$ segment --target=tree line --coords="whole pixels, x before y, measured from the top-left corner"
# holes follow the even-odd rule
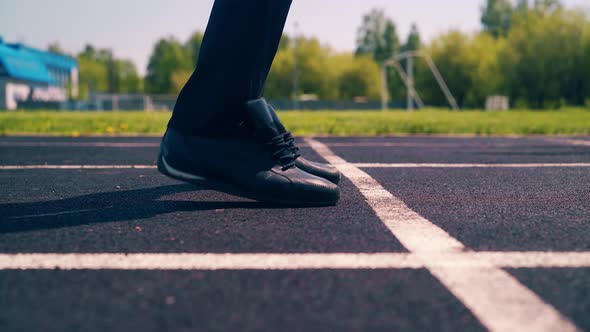
[[[419,50],[430,55],[442,74],[460,106],[468,108],[481,108],[489,95],[505,95],[510,98],[512,106],[526,108],[556,108],[566,105],[590,105],[590,16],[584,11],[564,8],[559,0],[534,0],[532,4],[526,0],[487,0],[481,8],[482,31],[474,33],[455,31],[444,32],[427,43],[423,43],[417,26],[413,25],[408,36],[401,41],[394,22],[380,9],[374,9],[364,15],[357,36],[355,52],[336,52],[315,38],[283,36],[267,82],[266,95],[269,99],[292,99],[295,95],[312,94],[323,100],[380,99],[381,79],[381,64],[400,52]],[[203,36],[202,32],[196,32],[184,42],[170,36],[157,41],[150,57],[146,76],[141,78],[131,60],[115,59],[109,49],[96,49],[89,45],[77,56],[80,67],[80,87],[83,99],[91,91],[122,93],[145,92],[155,94],[177,94],[195,68]],[[447,101],[425,62],[415,62],[415,88],[427,105],[446,106]],[[401,101],[405,99],[406,90],[396,71],[391,67],[386,71],[390,100]],[[298,90],[294,91],[295,74],[298,81]]]
[[[508,0],[488,0],[482,9],[482,31],[471,35],[456,31],[446,33],[436,38],[424,48],[433,58],[443,74],[460,105],[464,107],[482,107],[486,96],[498,94],[509,96],[513,107],[522,108],[558,108],[565,105],[590,106],[590,17],[582,11],[564,8],[559,0],[537,0],[532,4],[525,0],[519,0],[514,4]],[[423,98],[431,104],[442,105],[446,102],[443,96],[437,89],[433,77],[426,73],[427,68],[423,64],[417,68],[417,89],[423,92]]]

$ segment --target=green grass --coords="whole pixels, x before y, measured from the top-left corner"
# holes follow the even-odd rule
[[[590,134],[590,110],[578,109],[567,109],[555,111],[536,111],[522,110],[502,112],[465,111],[455,112],[443,110],[429,109],[409,113],[404,111],[359,111],[281,112],[280,116],[287,127],[297,135],[358,135],[433,134],[517,135],[525,135],[540,134],[545,135]],[[23,134],[44,134],[73,136],[86,135],[121,135],[162,134],[170,115],[170,112],[85,112],[45,111],[1,111],[0,116],[0,135]]]

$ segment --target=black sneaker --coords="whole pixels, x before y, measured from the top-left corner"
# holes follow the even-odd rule
[[[279,131],[283,136],[285,143],[289,145],[289,149],[294,155],[296,159],[295,163],[298,168],[306,172],[326,179],[335,184],[338,184],[341,178],[340,172],[332,165],[314,162],[308,160],[302,157],[291,133],[286,130],[272,106],[268,105],[269,110],[272,116],[276,126]]]
[[[277,129],[264,98],[247,102],[246,109],[249,126],[236,126],[236,138],[220,139],[187,135],[169,127],[163,138],[158,161],[158,168],[161,173],[176,179],[223,192],[264,202],[284,205],[315,206],[335,205],[339,201],[340,191],[336,185],[320,177],[308,173],[296,167],[296,157],[292,152],[289,144],[284,141],[283,136]]]

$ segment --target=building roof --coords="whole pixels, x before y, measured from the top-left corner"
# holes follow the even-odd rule
[[[8,74],[11,78],[26,80],[50,84],[55,84],[56,82],[50,73],[49,68],[61,69],[68,71],[78,66],[77,61],[70,57],[50,52],[35,49],[22,44],[5,44],[0,38],[0,63],[5,69]]]
[[[69,56],[64,55],[32,48],[22,44],[9,44],[12,48],[26,52],[27,52],[36,57],[41,61],[47,66],[55,67],[66,70],[70,70],[78,67],[77,61]]]

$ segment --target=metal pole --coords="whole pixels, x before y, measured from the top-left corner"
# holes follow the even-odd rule
[[[456,101],[438,69],[429,55],[424,54],[423,56],[425,59],[443,92],[445,95],[452,109],[456,111],[460,109]]]
[[[299,100],[298,98],[299,84],[298,59],[298,54],[297,50],[298,46],[297,40],[298,36],[297,32],[298,30],[298,22],[294,23],[295,29],[293,42],[294,54],[294,61],[293,84],[293,106],[295,110],[299,110]]]
[[[407,79],[408,83],[407,96],[407,110],[409,111],[413,111],[414,109],[414,100],[413,96],[414,86],[414,77],[413,62],[413,58],[414,57],[410,56],[406,59],[407,63]]]
[[[388,92],[387,71],[387,63],[384,63],[381,67],[381,105],[382,111],[386,111],[388,108],[388,98],[389,100]]]
[[[408,83],[408,79],[404,69],[402,67],[400,63],[394,60],[391,60],[390,63],[393,68],[395,68],[399,75],[402,81],[407,89],[410,89]],[[424,103],[421,98],[417,91],[414,89],[412,89],[412,93],[415,102],[418,107],[419,108],[423,108],[425,107]]]

